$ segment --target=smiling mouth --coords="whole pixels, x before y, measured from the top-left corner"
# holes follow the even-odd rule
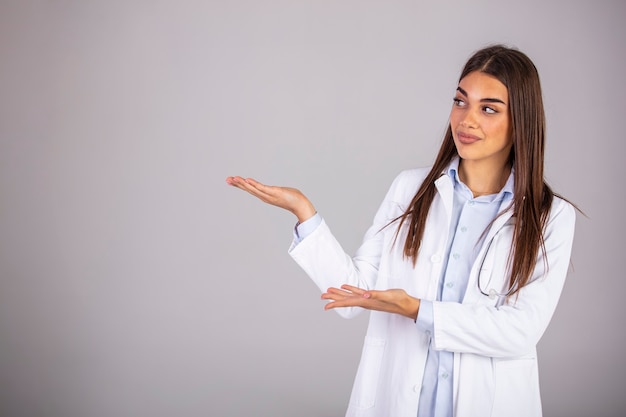
[[[480,138],[474,135],[469,134],[460,132],[457,132],[457,138],[460,143],[465,144],[471,144],[476,142],[480,140]]]

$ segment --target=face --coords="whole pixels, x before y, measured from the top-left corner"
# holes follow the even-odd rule
[[[450,116],[451,129],[455,145],[462,160],[474,163],[485,163],[500,167],[507,163],[512,145],[508,97],[508,91],[505,85],[493,76],[478,71],[474,71],[465,76],[459,83]]]

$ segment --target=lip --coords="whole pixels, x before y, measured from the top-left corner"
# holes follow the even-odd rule
[[[463,132],[457,131],[457,138],[460,143],[465,144],[472,144],[482,139],[480,137]]]

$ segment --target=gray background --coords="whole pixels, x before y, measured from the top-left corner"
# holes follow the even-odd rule
[[[556,315],[539,346],[545,416],[621,416],[626,414],[625,369],[623,242],[625,223],[622,211],[625,143],[626,4],[622,1],[251,1],[15,1],[0,1],[0,415],[68,417],[207,416],[342,416],[358,361],[367,315],[349,322],[323,310],[318,291],[286,254],[295,218],[225,185],[227,175],[253,176],[265,182],[299,187],[310,196],[348,252],[354,251],[394,176],[402,169],[430,165],[440,144],[460,68],[473,51],[495,41],[517,46],[534,60],[541,73],[548,119],[547,178],[555,189],[579,205],[590,218],[579,216],[571,272]]]

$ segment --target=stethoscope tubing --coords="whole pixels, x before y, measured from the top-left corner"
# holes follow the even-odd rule
[[[482,257],[478,271],[477,281],[477,285],[479,290],[481,294],[490,298],[491,299],[501,298],[505,298],[511,295],[515,289],[517,283],[517,279],[516,279],[505,294],[501,293],[497,291],[493,288],[490,288],[488,292],[483,291],[481,284],[481,276],[483,269],[484,263],[488,255],[491,248],[493,242],[499,233],[501,229],[493,235],[489,241]],[[488,286],[491,281],[491,278],[487,283]]]

